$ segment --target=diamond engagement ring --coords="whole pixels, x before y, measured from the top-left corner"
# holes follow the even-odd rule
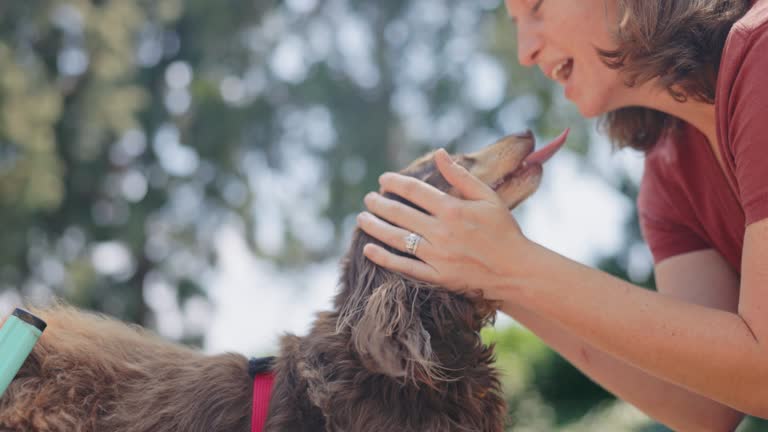
[[[417,248],[421,238],[418,234],[412,232],[405,238],[406,246],[406,251],[412,255],[416,255]]]

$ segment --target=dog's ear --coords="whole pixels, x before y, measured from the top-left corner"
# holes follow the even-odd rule
[[[402,277],[392,277],[388,281],[374,289],[365,306],[360,320],[352,330],[352,340],[356,350],[368,367],[374,371],[396,378],[418,382],[429,381],[435,366],[430,339],[430,335],[424,327],[419,313],[421,308],[418,302],[417,288],[408,286]]]
[[[352,348],[360,357],[367,370],[407,382],[430,385],[440,378],[440,369],[432,349],[430,333],[425,328],[421,315],[422,307],[421,303],[429,297],[429,289],[424,284],[384,270],[369,262],[358,266],[352,280],[347,279],[346,295],[342,302],[337,327],[338,331],[350,330]],[[368,260],[361,256],[361,260]]]

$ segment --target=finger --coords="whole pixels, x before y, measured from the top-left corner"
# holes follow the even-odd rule
[[[427,183],[415,178],[396,173],[386,173],[380,176],[379,181],[383,192],[389,192],[399,196],[407,200],[431,214],[436,214],[438,208],[445,204],[446,200],[454,200],[455,198]]]
[[[406,253],[411,253],[406,250],[406,239],[411,232],[401,228],[392,225],[370,213],[364,212],[357,216],[358,225],[361,229],[371,236],[381,241],[391,247]],[[421,236],[421,238],[416,249],[416,256],[422,259],[426,259],[429,256],[432,245],[425,237]]]
[[[365,195],[364,202],[370,212],[387,221],[404,229],[418,233],[423,236],[430,237],[432,228],[436,222],[435,218],[399,201],[385,197],[374,192]]]
[[[464,198],[471,200],[493,200],[497,198],[496,193],[491,188],[460,165],[452,160],[449,154],[443,149],[439,149],[434,156],[438,169],[446,180],[461,193]]]
[[[366,257],[375,263],[390,270],[404,274],[413,278],[419,280],[429,283],[437,284],[438,274],[434,268],[423,262],[413,259],[396,255],[377,245],[370,243],[364,246],[363,252]]]

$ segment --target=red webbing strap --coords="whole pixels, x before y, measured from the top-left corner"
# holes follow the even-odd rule
[[[260,373],[255,376],[254,383],[252,422],[252,432],[262,432],[264,426],[266,422],[269,404],[274,380],[274,375],[270,372],[265,373]]]

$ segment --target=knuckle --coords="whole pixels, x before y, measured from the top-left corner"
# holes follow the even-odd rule
[[[432,238],[434,239],[434,243],[439,244],[444,244],[448,243],[453,236],[451,232],[446,228],[442,225],[438,225],[433,231]],[[444,248],[436,247],[435,249],[440,251],[444,251]]]
[[[412,275],[416,273],[417,272],[417,268],[415,263],[411,262],[409,262],[406,267],[407,268],[407,272]]]
[[[459,220],[463,218],[464,212],[462,207],[458,204],[454,203],[450,203],[445,206],[443,210],[444,216],[449,220]]]
[[[391,211],[392,207],[392,203],[388,198],[382,197],[378,197],[372,200],[372,206],[369,206],[373,212],[379,215],[385,214]]]
[[[374,261],[378,264],[384,266],[390,266],[390,261],[389,257],[384,248],[380,246],[380,247],[376,248],[372,251],[371,255]]]
[[[384,173],[386,174],[382,174],[379,178],[379,183],[384,190],[391,190],[392,187],[397,183],[396,180],[396,176],[391,173]]]
[[[397,215],[400,207],[400,203],[398,201],[391,199],[387,199],[386,201],[382,203],[382,209],[386,211],[388,215],[393,216],[393,215]]]
[[[373,208],[377,214],[377,215],[382,212],[387,210],[387,208],[388,200],[384,197],[381,196],[374,199],[372,205],[373,203]]]
[[[378,239],[386,239],[389,234],[389,225],[383,220],[375,216],[371,217],[369,221],[367,221],[368,225],[367,227],[370,234]]]
[[[411,196],[416,192],[417,186],[416,182],[411,178],[407,178],[403,180],[402,189],[403,194],[407,196]]]
[[[406,236],[399,233],[394,233],[389,236],[389,244],[394,247],[404,252],[406,248]]]
[[[365,196],[363,200],[365,205],[369,210],[373,210],[377,207],[379,199],[377,198],[375,194],[371,193],[370,193]]]
[[[433,253],[435,259],[444,262],[450,263],[453,259],[453,255],[445,248],[437,248]]]
[[[358,227],[367,232],[370,231],[370,230],[372,226],[371,222],[370,217],[358,217],[357,219],[357,223]]]
[[[366,220],[360,222],[360,227],[369,237],[378,238],[381,236],[381,232],[382,230],[380,225],[374,220]]]

